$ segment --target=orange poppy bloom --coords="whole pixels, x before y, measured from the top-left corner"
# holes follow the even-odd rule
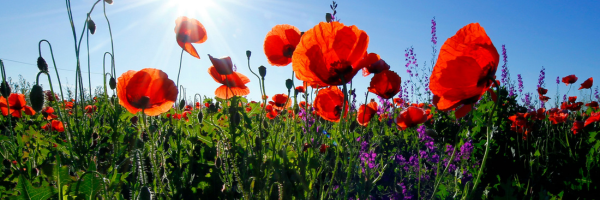
[[[176,37],[178,45],[191,55],[199,59],[200,58],[196,50],[191,43],[204,43],[207,39],[207,34],[205,29],[203,25],[199,21],[195,19],[183,16],[176,19],[176,25],[175,29]]]
[[[553,124],[557,124],[565,122],[568,117],[568,113],[561,111],[559,112],[555,112],[557,113],[550,114],[549,119],[552,123]]]
[[[43,129],[47,131],[51,131],[53,130],[59,132],[64,132],[64,126],[62,122],[57,120],[52,120],[51,122],[46,124],[42,126],[42,130]]]
[[[146,68],[139,71],[130,70],[124,73],[118,78],[117,87],[117,94],[119,98],[119,104],[126,108],[130,112],[133,114],[143,110],[146,115],[151,116],[156,116],[168,111],[173,105],[177,98],[178,91],[177,87],[173,81],[169,79],[167,74],[158,69],[150,68]]]
[[[542,96],[546,94],[548,90],[541,87],[538,87],[538,91],[537,89],[539,95]]]
[[[362,75],[365,77],[371,74],[372,73],[377,73],[385,71],[390,69],[390,67],[385,61],[381,59],[379,55],[374,53],[368,53],[370,54],[366,54],[364,58],[358,63],[359,67],[361,67],[362,71]]]
[[[301,33],[298,28],[291,25],[284,24],[280,25],[276,25],[272,30],[267,33],[264,43],[264,51],[269,63],[274,66],[286,66],[292,62],[292,57],[297,45],[300,41]]]
[[[208,54],[209,58],[211,61],[217,72],[221,75],[229,75],[233,73],[233,68],[234,66],[230,57],[228,56],[223,57],[219,58],[215,58]]]
[[[574,136],[575,135],[579,133],[583,130],[584,126],[584,122],[582,121],[575,121],[572,126],[571,131],[573,131]]]
[[[378,104],[373,100],[371,100],[371,102],[365,105],[366,104],[361,105],[358,110],[357,115],[357,121],[360,125],[364,126],[368,126],[368,125],[371,120],[371,119],[376,113],[378,109]]]
[[[578,79],[578,77],[574,75],[570,75],[562,78],[562,82],[566,84],[568,86],[570,84],[571,84],[575,83]]]
[[[404,130],[407,128],[411,127],[415,127],[419,124],[426,122],[428,118],[429,114],[423,109],[418,107],[412,106],[410,106],[402,111],[398,116],[396,120],[397,125],[400,130]]]
[[[300,106],[298,107],[305,109],[307,105],[305,101],[300,101],[298,105]],[[309,105],[308,105],[309,107],[311,106]]]
[[[272,105],[269,104],[265,109],[267,113],[266,114],[267,117],[272,120],[273,119],[278,116],[279,112],[275,109],[274,109]]]
[[[495,81],[495,75],[499,61],[499,55],[495,47],[483,28],[477,23],[472,23],[462,28],[452,37],[447,40],[441,48],[439,56],[430,78],[430,89],[434,95],[433,102],[436,107],[440,110],[445,111],[456,108],[461,105],[465,105],[455,113],[456,117],[460,118],[467,114],[472,108],[472,107],[490,87]]]
[[[198,109],[202,108],[201,107],[201,106],[200,102],[196,102],[195,104],[195,108]]]
[[[44,117],[44,119],[49,120],[56,119],[59,117],[54,114],[52,113],[54,113],[54,109],[51,107],[47,107],[42,110],[42,114]]]
[[[599,122],[600,120],[600,112],[594,112],[596,113],[591,113],[590,117],[585,121],[584,127],[589,125],[595,122]]]
[[[401,82],[401,77],[394,72],[390,70],[386,70],[386,71],[376,74],[372,77],[368,91],[378,95],[385,99],[391,98],[397,94],[400,90]]]
[[[90,114],[96,111],[97,110],[97,106],[93,105],[89,105],[84,108],[86,114]]]
[[[286,108],[291,107],[292,103],[291,101],[288,101],[288,96],[285,94],[277,94],[272,97],[272,100],[274,101],[269,101],[269,104],[273,106],[273,108],[280,111]]]
[[[584,89],[590,89],[592,87],[593,83],[593,77],[591,77],[589,78],[582,83],[580,88],[579,89],[579,90]]]
[[[336,86],[330,86],[330,87],[320,90],[316,97],[314,101],[314,107],[316,114],[325,119],[329,121],[335,122],[339,122],[342,113],[343,95],[342,91]],[[345,110],[345,114],[348,109],[348,103],[346,103]]]
[[[539,100],[545,103],[550,99],[552,98],[545,96],[541,96],[540,95]]]
[[[598,102],[594,101],[590,101],[592,102],[586,104],[586,106],[592,108],[592,109],[597,110],[599,109],[599,105]]]
[[[22,112],[20,111],[24,111],[26,115],[34,115],[35,111],[31,107],[26,105],[25,96],[22,94],[12,93],[8,98],[8,104],[10,105],[7,105],[7,101],[5,97],[0,96],[0,108],[2,112],[3,115],[6,116],[10,114],[14,117],[19,118],[22,116]]]
[[[298,86],[294,89],[299,93],[305,93],[306,91],[304,86]]]
[[[344,24],[337,22],[333,22],[329,23],[321,22],[303,35],[293,55],[292,62],[294,70],[298,79],[309,82],[309,85],[329,86],[346,84],[355,76],[360,69],[358,62],[363,59],[368,46],[369,38],[365,31],[359,29],[355,26],[344,26]]]
[[[400,98],[394,98],[393,101],[394,102],[396,106],[402,106],[404,104],[404,100]]]
[[[222,86],[218,87],[215,91],[215,95],[219,98],[224,99],[228,99],[234,96],[244,96],[249,94],[250,92],[249,88],[245,84],[249,83],[251,80],[244,75],[238,72],[234,72],[228,75],[221,75],[213,65],[208,70],[208,71],[212,78],[217,82],[223,84]]]

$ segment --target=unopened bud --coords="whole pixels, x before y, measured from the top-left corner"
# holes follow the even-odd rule
[[[251,51],[249,50],[247,50],[246,53],[248,60],[251,56]]]
[[[96,26],[94,21],[90,18],[89,18],[87,23],[89,24],[87,25],[89,30],[91,34],[94,34],[96,30]]]
[[[117,85],[115,78],[111,76],[110,80],[109,81],[109,86],[113,91],[116,87],[116,83]]]
[[[185,106],[185,100],[182,99],[179,103],[179,109],[182,110]]]
[[[259,73],[262,78],[264,78],[266,75],[266,69],[265,67],[261,65],[259,68]]]
[[[290,90],[293,88],[293,81],[291,79],[287,79],[285,84],[286,84],[287,89]]]
[[[11,93],[11,89],[9,85],[6,81],[3,81],[1,85],[0,86],[0,92],[4,98],[8,98]]]
[[[326,20],[328,23],[332,21],[332,14],[330,13],[326,13]]]
[[[197,119],[198,117],[198,122],[201,123],[202,123],[203,119],[203,114],[200,110],[200,112],[198,112]]]
[[[37,62],[38,69],[43,72],[48,72],[48,66],[46,62],[42,57],[38,57]]]
[[[105,2],[112,5],[113,4],[113,0],[104,0]]]
[[[44,103],[44,98],[45,96],[42,87],[38,85],[34,85],[31,90],[30,95],[30,99],[32,107],[34,111],[39,112],[42,110]]]

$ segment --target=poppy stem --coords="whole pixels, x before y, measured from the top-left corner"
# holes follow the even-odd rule
[[[180,58],[180,62],[178,74],[177,78],[177,82],[176,87],[179,87],[179,79],[181,70],[182,62],[182,58],[184,51],[184,50],[183,48],[181,54]],[[178,108],[179,105],[178,105],[181,98],[179,97],[176,103],[174,104],[176,104],[176,108]]]
[[[264,85],[263,87],[260,83],[261,79],[255,72],[254,73],[250,66],[250,57],[247,57],[247,63],[248,67],[252,74],[253,74],[258,78],[259,82],[259,87],[261,94],[261,98],[265,95],[263,91],[264,91],[263,89]]]
[[[42,42],[46,42],[48,44],[50,51],[52,59],[56,74],[59,85],[59,88],[61,92],[61,97],[64,101],[63,91],[62,90],[62,86],[59,75],[56,65],[55,59],[54,59],[52,47],[49,41],[48,41],[44,39],[42,41],[41,39],[38,45],[39,53],[39,57],[42,57],[41,52],[41,44]],[[64,103],[63,101],[63,105],[64,107]],[[49,78],[50,80],[50,77]],[[51,87],[52,89],[52,86]]]
[[[106,14],[106,1],[103,1],[103,12],[108,25],[109,33],[111,40],[111,59],[112,57],[111,66],[111,70],[112,70],[111,74],[113,74],[113,77],[116,72],[114,56],[114,47],[112,34],[111,25],[109,20]]]
[[[10,128],[9,131],[11,134],[9,135],[13,135],[12,132],[13,131],[12,124],[12,116],[10,112],[10,105],[9,101],[10,95],[9,93],[8,96],[4,99],[6,100],[7,112],[8,110],[9,128]],[[0,67],[2,78],[2,83],[3,85],[6,81],[5,67],[3,63],[2,59],[0,59]],[[8,90],[9,86],[10,87],[7,82],[6,86]]]
[[[111,55],[111,63],[114,58],[111,53],[109,52],[105,52],[103,58],[103,74],[104,90],[105,98],[109,99],[108,98],[108,96],[107,91],[108,91],[106,83],[106,76],[107,74],[111,74],[111,78],[112,76],[112,74],[111,73],[106,73],[105,68],[105,62],[106,54],[107,54]],[[111,70],[112,72],[112,69]]]

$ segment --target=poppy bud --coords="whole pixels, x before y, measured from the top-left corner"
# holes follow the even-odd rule
[[[330,13],[326,13],[326,20],[328,23],[332,21],[332,14]]]
[[[4,98],[8,98],[11,93],[11,89],[7,82],[5,81],[4,80],[0,86],[0,92]]]
[[[39,112],[42,110],[44,103],[44,98],[45,96],[42,87],[38,85],[34,85],[31,90],[30,95],[30,99],[32,107],[35,110],[33,111]]]
[[[255,137],[255,141],[253,142],[255,142],[255,146],[257,150],[263,149],[262,148],[262,139],[259,137]]]
[[[87,24],[88,22],[88,28],[91,34],[94,34],[96,30],[96,26],[94,21],[90,18],[89,17]]]
[[[240,114],[234,109],[231,109],[231,118],[230,122],[232,126],[236,127],[240,124],[239,123],[241,120]]]
[[[116,83],[117,85],[115,78],[111,76],[110,80],[109,81],[109,86],[113,91],[116,87]]]
[[[182,110],[185,106],[185,100],[182,99],[179,104],[179,109]]]
[[[203,113],[200,111],[197,116],[199,124],[200,123],[202,123],[203,119]]]
[[[105,0],[105,2],[112,5],[113,4],[113,0]]]
[[[130,121],[132,124],[133,125],[137,125],[138,119],[138,118],[139,117],[135,116],[131,118]]]
[[[48,72],[48,66],[45,60],[46,59],[44,59],[40,56],[39,58],[38,56],[37,63],[38,69],[43,72]]]
[[[293,88],[293,81],[291,79],[287,79],[286,82],[286,86],[288,90],[292,90],[290,89]]]
[[[249,50],[247,50],[246,53],[248,60],[251,56],[251,51]]]
[[[260,76],[264,79],[264,78],[266,75],[266,69],[265,67],[261,65],[259,68],[259,72]]]

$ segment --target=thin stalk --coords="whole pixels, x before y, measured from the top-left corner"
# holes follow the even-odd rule
[[[181,70],[182,62],[182,58],[184,51],[184,50],[183,48],[181,54],[180,58],[180,62],[178,74],[177,78],[177,82],[176,86],[179,87],[180,87],[179,84],[179,79]],[[175,101],[176,107],[177,109],[178,107],[178,105],[181,98],[179,97],[177,101],[176,103]]]

